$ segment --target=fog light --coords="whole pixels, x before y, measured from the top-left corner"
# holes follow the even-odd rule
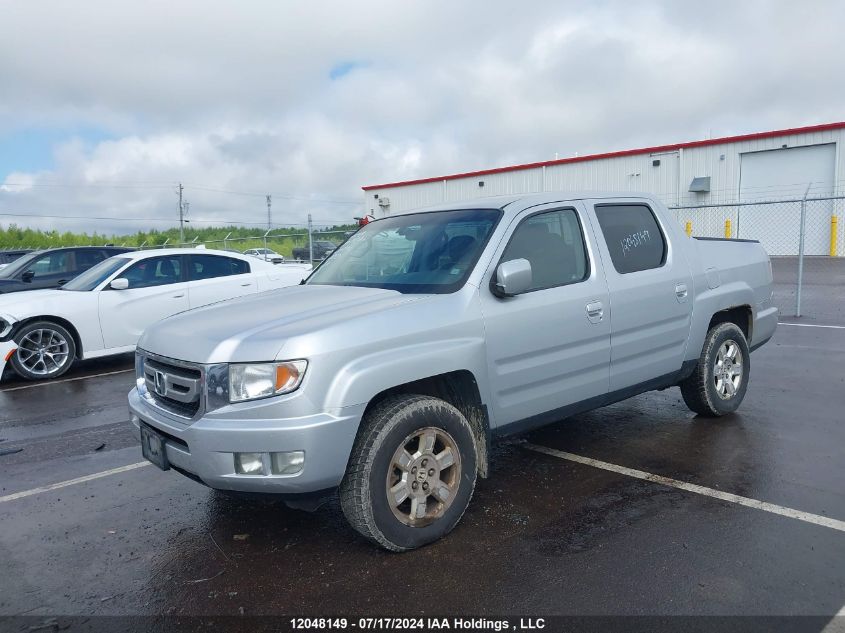
[[[265,475],[263,461],[261,453],[235,453],[235,470],[237,474],[254,475]]]
[[[272,473],[278,475],[291,475],[301,472],[304,466],[304,459],[305,455],[304,451],[295,451],[291,452],[277,452],[271,453],[271,457]]]

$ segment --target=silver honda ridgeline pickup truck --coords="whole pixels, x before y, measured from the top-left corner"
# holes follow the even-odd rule
[[[137,351],[137,385],[129,395],[131,421],[145,457],[164,470],[171,468],[215,489],[277,494],[296,508],[337,488],[344,513],[355,530],[391,551],[409,550],[433,541],[452,531],[469,504],[478,475],[486,476],[493,437],[520,432],[651,390],[678,386],[689,409],[705,417],[735,412],[749,387],[750,352],[771,338],[777,322],[769,257],[757,241],[688,238],[664,205],[650,195],[549,193],[478,200],[379,219],[358,230],[300,285],[204,307],[165,319],[144,332]]]

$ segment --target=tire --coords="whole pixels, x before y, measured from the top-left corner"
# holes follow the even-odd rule
[[[745,336],[740,328],[734,323],[721,323],[711,328],[706,337],[699,361],[693,374],[680,383],[681,391],[684,401],[691,410],[705,417],[717,417],[737,411],[746,393],[751,369],[749,348]]]
[[[74,337],[67,329],[56,323],[49,321],[37,321],[24,326],[14,335],[14,340],[18,347],[17,351],[12,355],[11,364],[16,373],[26,380],[35,380],[54,379],[66,373],[73,364],[77,351]]]
[[[379,403],[365,416],[354,445],[347,470],[339,491],[341,507],[351,526],[365,537],[391,551],[400,552],[414,549],[437,540],[449,533],[461,519],[473,494],[477,472],[477,450],[476,439],[468,421],[455,407],[437,398],[415,395],[390,396]],[[404,497],[400,503],[390,502],[391,494],[396,499]]]

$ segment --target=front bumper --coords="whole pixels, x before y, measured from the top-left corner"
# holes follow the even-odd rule
[[[205,415],[194,421],[179,422],[146,403],[135,387],[129,394],[130,419],[135,436],[140,440],[140,424],[145,424],[165,435],[165,449],[170,465],[215,489],[259,493],[300,494],[317,492],[338,486],[342,480],[365,405],[360,405],[294,418],[268,417],[274,410],[273,399],[264,400],[265,418],[238,419],[230,416]],[[294,475],[244,475],[235,473],[234,452],[268,452],[305,451],[304,469]],[[283,404],[275,406],[277,414]]]
[[[13,351],[17,349],[17,344],[13,341],[7,341],[3,342],[0,342],[0,379],[2,379],[3,373],[7,364],[7,357],[9,357]]]

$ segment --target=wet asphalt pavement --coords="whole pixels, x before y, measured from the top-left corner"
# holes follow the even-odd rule
[[[772,342],[753,354],[751,385],[739,413],[716,421],[696,417],[683,406],[678,389],[649,393],[497,445],[490,477],[481,481],[463,521],[447,539],[423,549],[398,556],[364,542],[346,524],[335,500],[311,515],[279,504],[229,498],[176,474],[145,466],[87,482],[0,503],[0,615],[261,614],[357,615],[362,614],[606,614],[833,615],[845,606],[845,532],[529,451],[521,440],[819,515],[845,521],[845,330],[781,326]],[[133,375],[130,357],[123,357],[74,369],[71,381],[39,386],[7,380],[0,389],[0,451],[22,447],[23,451],[0,456],[0,497],[143,461],[128,426],[125,400]]]

